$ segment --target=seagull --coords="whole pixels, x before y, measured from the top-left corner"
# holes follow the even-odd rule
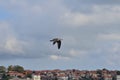
[[[61,40],[63,40],[59,38],[55,38],[49,41],[53,42],[53,46],[56,42],[58,46],[58,49],[60,49],[61,45]]]

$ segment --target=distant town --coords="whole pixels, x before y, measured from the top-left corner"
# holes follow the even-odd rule
[[[93,70],[86,70],[70,69],[62,70],[58,69],[50,70],[39,70],[35,71],[31,70],[25,70],[22,66],[16,65],[11,65],[7,67],[7,68],[3,66],[0,66],[0,80],[120,80],[120,71],[118,70],[109,70],[105,68],[101,69]]]

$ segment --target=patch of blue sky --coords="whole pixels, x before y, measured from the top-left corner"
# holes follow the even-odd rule
[[[0,9],[0,20],[4,20],[9,19],[12,15],[11,16],[10,12],[7,11],[1,8]]]

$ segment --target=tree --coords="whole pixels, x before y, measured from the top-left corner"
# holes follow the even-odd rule
[[[120,71],[115,72],[118,74],[116,75],[120,75]]]
[[[21,66],[17,65],[13,66],[11,64],[8,68],[8,71],[13,71],[22,72],[20,73],[24,72],[24,68]]]
[[[102,70],[98,69],[97,72],[97,74],[101,75],[102,74]]]
[[[4,73],[1,80],[10,80],[12,77],[9,76],[5,74]]]
[[[2,66],[0,66],[0,73],[5,73],[6,71],[6,67]]]
[[[18,65],[14,66],[14,71],[21,72],[21,73],[24,72],[24,68],[21,66]]]
[[[13,67],[14,68],[11,64],[9,67],[8,65],[8,71],[13,71]]]
[[[32,72],[30,75],[30,73],[26,75],[26,77],[31,78],[32,78]]]

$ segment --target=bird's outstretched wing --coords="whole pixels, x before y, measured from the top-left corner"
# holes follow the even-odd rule
[[[53,43],[53,46],[56,42],[55,40]]]
[[[58,49],[60,49],[61,45],[61,40],[63,39],[55,38],[49,41],[54,43],[53,44],[53,45],[57,43]]]
[[[57,41],[58,49],[60,49],[61,45],[61,41]]]

